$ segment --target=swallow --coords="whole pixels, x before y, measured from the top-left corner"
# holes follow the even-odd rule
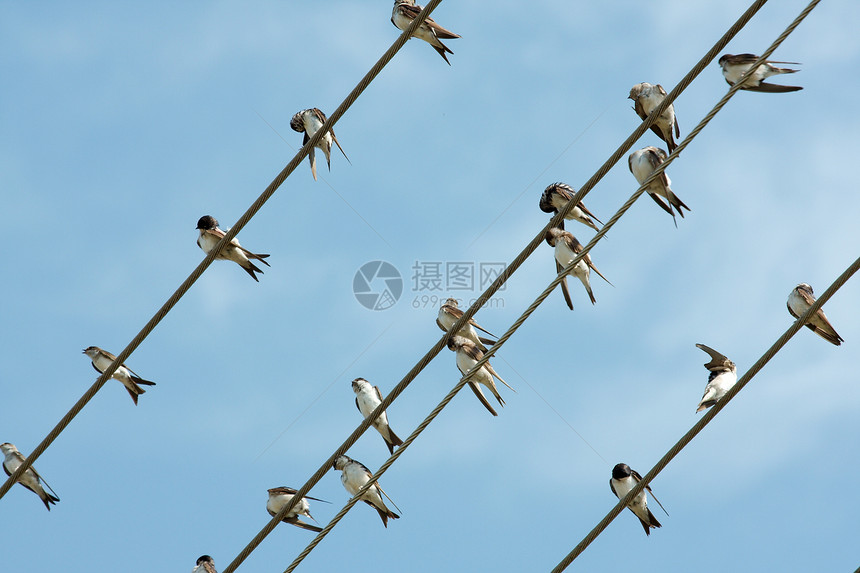
[[[636,485],[643,478],[639,474],[624,463],[619,463],[612,469],[612,477],[610,480],[610,488],[619,500],[625,497]],[[646,485],[644,490],[635,497],[628,507],[639,519],[647,535],[650,535],[650,528],[660,528],[661,525],[647,506],[647,495],[646,491],[652,493],[650,486]],[[655,496],[655,501],[662,507],[662,506]]]
[[[539,208],[546,213],[557,214],[572,199],[576,192],[574,188],[562,182],[557,182],[548,186],[542,193],[539,203]],[[597,231],[600,231],[594,221],[603,224],[597,217],[586,208],[581,201],[564,217],[568,220],[576,220]]]
[[[38,495],[48,510],[51,511],[51,504],[55,504],[60,501],[53,490],[44,480],[35,469],[32,465],[22,474],[18,481],[23,486]],[[7,476],[11,476],[25,461],[24,457],[13,444],[7,442],[0,445],[0,450],[5,457],[3,463],[3,468]],[[47,492],[42,485],[43,483],[52,493]]]
[[[458,308],[458,301],[454,298],[448,298],[441,306],[435,323],[444,331],[448,332],[455,322],[463,316],[463,311]],[[477,329],[497,339],[497,337],[479,325],[471,318],[459,331],[457,335],[464,337],[472,341],[483,352],[487,351],[486,345],[492,345],[496,343],[496,340],[491,339],[479,336],[476,330]]]
[[[800,283],[791,292],[787,301],[787,308],[791,315],[796,319],[800,318],[810,307],[816,300],[811,286],[805,283]],[[817,312],[811,316],[805,326],[829,342],[837,346],[841,345],[844,340],[835,330],[827,318],[822,307]]]
[[[556,272],[561,273],[583,249],[581,243],[569,232],[559,228],[550,228],[545,237],[546,242],[555,249]],[[609,284],[613,286],[593,264],[590,254],[586,254],[568,273],[574,276],[582,282],[590,298],[592,304],[596,303],[589,281],[590,271],[593,270]],[[566,277],[561,282],[562,292],[569,308],[573,310],[572,301],[569,292]]]
[[[309,512],[309,508],[308,499],[325,503],[330,502],[308,496],[305,496],[297,502],[289,512],[283,517],[282,522],[291,524],[304,529],[315,532],[321,532],[322,528],[310,524],[300,520],[298,516],[302,515],[316,521]],[[266,507],[268,513],[273,517],[279,513],[287,503],[289,503],[297,492],[297,490],[289,487],[277,487],[268,489],[268,499]]]
[[[271,256],[267,254],[254,254],[240,245],[235,236],[222,250],[216,257],[217,260],[228,260],[233,261],[240,265],[255,281],[260,282],[255,274],[264,272],[254,264],[251,259],[258,260],[267,266],[271,265],[263,259]],[[218,221],[212,216],[206,215],[199,219],[196,227],[200,232],[197,241],[198,246],[207,254],[212,250],[225,235],[225,232],[218,227]]]
[[[196,564],[191,573],[217,573],[214,564],[213,558],[208,555],[203,555],[197,559]]]
[[[333,464],[333,469],[342,471],[341,480],[346,490],[353,496],[372,478],[372,474],[368,468],[359,462],[345,455],[340,455]],[[386,529],[389,518],[397,520],[400,516],[388,509],[383,500],[382,495],[388,497],[376,481],[362,495],[361,500],[376,509]]]
[[[744,83],[741,89],[760,92],[773,93],[781,93],[797,91],[804,88],[797,86],[788,86],[766,83],[762,80],[774,75],[792,73],[800,70],[776,67],[770,64],[789,64],[798,65],[798,62],[782,62],[765,60]],[[736,83],[759,57],[753,54],[746,53],[737,55],[725,54],[720,57],[718,61],[725,79],[730,86]]]
[[[413,36],[423,40],[430,44],[443,58],[451,66],[446,53],[454,54],[440,39],[456,39],[461,37],[437,24],[429,15],[413,34]],[[419,14],[424,7],[415,4],[415,0],[395,0],[392,12],[391,22],[400,30],[405,31]]]
[[[734,385],[737,381],[737,371],[735,363],[730,360],[725,356],[713,349],[703,344],[697,343],[696,346],[710,355],[711,360],[703,366],[710,371],[708,381],[702,398],[696,410],[697,413],[712,406],[726,394]]]
[[[353,390],[356,395],[355,402],[356,406],[365,419],[382,403],[383,398],[378,387],[370,385],[369,382],[362,378],[357,378],[351,382]],[[393,454],[394,447],[402,445],[402,441],[391,429],[388,421],[386,412],[382,410],[382,413],[373,421],[372,425],[380,434],[383,438],[391,454]]]
[[[660,84],[653,85],[644,82],[635,85],[630,91],[628,98],[634,101],[634,110],[641,119],[645,120],[648,116],[663,100],[668,94]],[[670,104],[652,125],[651,130],[668,145],[669,154],[677,147],[674,137],[680,137],[679,128],[675,114],[674,105]]]
[[[469,386],[488,411],[494,416],[498,415],[492,406],[487,400],[477,383],[485,385],[495,397],[501,406],[506,405],[495,384],[494,378],[496,378],[511,390],[515,391],[508,383],[504,381],[487,361],[472,375],[468,381]],[[483,358],[484,354],[474,342],[461,336],[455,335],[450,338],[447,343],[448,348],[456,353],[456,364],[463,376],[472,369],[479,360]]]
[[[304,133],[302,145],[304,146],[317,132],[320,129],[327,119],[324,113],[317,108],[310,108],[298,112],[291,118],[290,127],[297,132]],[[351,162],[346,155],[334,134],[333,130],[329,130],[319,141],[315,147],[321,149],[325,155],[328,167],[330,172],[330,158],[333,141],[351,165]],[[308,156],[314,180],[317,180],[315,153],[315,149],[311,148]]]
[[[146,391],[139,385],[154,386],[155,383],[142,378],[124,364],[121,364],[113,373],[112,378],[116,379],[124,385],[136,406],[138,403],[138,397]],[[100,373],[104,372],[116,358],[115,355],[96,346],[91,346],[81,351],[85,354],[92,360],[92,365],[95,370]]]
[[[628,158],[629,169],[641,185],[659,165],[663,163],[668,156],[664,150],[652,146],[648,146],[630,154]],[[646,190],[649,196],[664,210],[675,218],[674,207],[683,219],[684,214],[681,208],[685,208],[690,212],[690,208],[681,201],[670,188],[671,182],[664,170],[656,179],[651,182]]]

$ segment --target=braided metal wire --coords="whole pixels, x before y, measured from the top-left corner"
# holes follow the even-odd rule
[[[815,302],[808,311],[796,320],[719,401],[702,416],[699,420],[653,467],[624,498],[620,500],[612,509],[558,565],[551,572],[560,573],[590,545],[639,493],[668,465],[670,461],[694,439],[704,428],[752,379],[785,345],[806,323],[808,319],[860,269],[860,257],[847,268]]]
[[[409,29],[403,33],[399,37],[366,74],[321,127],[297,153],[232,227],[227,231],[222,239],[207,255],[133,339],[119,354],[113,362],[97,379],[93,384],[30,454],[21,465],[0,487],[0,500],[4,496],[25,471],[37,460],[111,377],[116,370],[149,335],[199,278],[225,246],[241,231],[303,160],[309,152],[336,123],[395,55],[430,12],[439,4],[442,0],[431,0]]]

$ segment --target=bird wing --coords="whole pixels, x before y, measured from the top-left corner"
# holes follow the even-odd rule
[[[709,370],[728,368],[731,362],[726,356],[711,348],[701,343],[697,343],[696,346],[707,353],[711,356],[711,361],[704,364],[704,367]]]

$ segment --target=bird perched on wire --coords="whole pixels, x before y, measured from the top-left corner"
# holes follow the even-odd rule
[[[353,390],[356,395],[355,403],[362,416],[366,418],[382,403],[383,398],[379,389],[377,386],[373,386],[366,380],[362,378],[356,378],[351,384]],[[393,454],[394,447],[402,445],[402,441],[394,432],[390,427],[385,410],[372,422],[372,426],[376,429],[383,438],[389,450],[390,454]]]
[[[423,40],[431,45],[443,58],[451,66],[446,53],[454,54],[440,39],[456,39],[461,37],[437,24],[429,15],[419,26],[412,36]],[[415,0],[395,0],[392,12],[391,22],[400,30],[405,31],[419,14],[424,7],[415,4]]]
[[[477,383],[485,385],[495,397],[501,406],[506,405],[495,384],[494,377],[510,389],[515,391],[508,383],[504,381],[487,361],[471,376],[467,382],[469,386],[488,411],[494,416],[498,415],[481,390]],[[448,340],[447,347],[456,353],[456,364],[462,375],[468,373],[484,355],[474,342],[461,336],[455,335]]]
[[[297,132],[304,133],[302,145],[304,146],[317,132],[327,120],[325,114],[319,108],[310,108],[298,112],[290,119],[290,127]],[[346,155],[338,141],[332,129],[330,129],[325,134],[318,142],[315,147],[322,150],[326,158],[328,168],[330,172],[330,159],[332,143],[336,144],[346,159],[351,165],[351,162]],[[317,180],[316,162],[315,155],[315,148],[311,148],[308,155],[309,160],[314,180]]]
[[[652,146],[648,146],[630,154],[628,158],[629,169],[640,185],[665,161],[668,156],[664,150]],[[691,210],[671,189],[671,181],[664,170],[659,176],[652,181],[646,189],[649,196],[664,210],[675,218],[674,208],[683,219],[684,215],[681,207]]]
[[[448,332],[455,322],[463,316],[463,311],[458,308],[458,301],[454,298],[448,298],[441,306],[438,313],[436,323],[443,331]],[[456,334],[472,341],[482,352],[486,352],[487,346],[495,344],[497,340],[479,336],[476,329],[480,330],[490,336],[496,337],[477,323],[474,319],[470,319]]]
[[[214,565],[214,561],[212,557],[208,555],[203,555],[197,559],[196,564],[191,573],[217,573]]]
[[[559,273],[571,263],[578,254],[582,252],[584,248],[580,242],[570,232],[555,227],[548,230],[544,240],[555,249],[556,272]],[[586,253],[568,273],[579,279],[584,286],[593,304],[597,302],[590,285],[590,271],[593,270],[610,285],[612,284],[593,264],[590,254]],[[572,311],[573,307],[565,275],[561,283],[562,290],[566,303]]]
[[[142,378],[124,364],[121,364],[113,373],[112,378],[118,380],[125,386],[135,405],[138,405],[138,396],[146,392],[140,385],[154,386],[155,383]],[[111,365],[116,358],[115,355],[96,346],[90,346],[82,351],[85,354],[92,360],[92,366],[97,372],[102,373]]]
[[[250,259],[258,260],[267,266],[271,265],[263,259],[271,256],[267,254],[255,254],[241,246],[235,236],[221,251],[215,258],[219,260],[230,260],[240,265],[255,281],[260,282],[255,273],[264,273]],[[207,214],[199,219],[196,227],[199,231],[197,242],[198,246],[207,254],[219,243],[226,233],[218,227],[218,220]]]
[[[805,283],[799,283],[791,292],[787,301],[787,308],[791,315],[796,319],[800,318],[810,307],[816,300],[811,286]],[[841,345],[844,340],[836,331],[824,313],[823,308],[819,308],[817,312],[811,316],[805,326],[829,342],[837,346]]]
[[[548,186],[542,193],[539,203],[539,207],[543,212],[548,213],[555,214],[562,210],[573,197],[577,191],[573,187],[561,182],[556,182]],[[596,216],[587,209],[581,201],[569,211],[565,217],[566,220],[576,220],[597,231],[600,231],[594,221],[603,224]]]
[[[619,500],[623,499],[636,485],[642,478],[640,474],[630,468],[627,464],[619,463],[613,468],[609,486]],[[650,528],[660,528],[661,525],[647,506],[647,491],[653,495],[650,486],[646,485],[644,489],[628,504],[628,508],[635,514],[640,521],[647,535],[650,535]],[[655,501],[663,508],[662,504],[654,497]]]
[[[650,114],[663,100],[668,94],[660,84],[653,85],[647,82],[643,82],[632,86],[628,98],[634,101],[634,110],[641,119],[645,120]],[[674,104],[670,104],[652,125],[650,129],[667,144],[669,153],[672,153],[677,146],[674,137],[681,137],[674,109]]]
[[[696,346],[710,355],[711,360],[703,366],[710,371],[708,381],[702,398],[697,407],[696,413],[711,407],[727,393],[734,385],[737,381],[737,369],[735,363],[719,352],[701,343],[697,343]]]
[[[372,478],[372,474],[368,468],[359,462],[345,455],[340,455],[333,464],[333,468],[342,472],[341,480],[345,488],[354,497],[362,487]],[[386,529],[389,519],[398,519],[400,516],[391,511],[385,504],[382,496],[388,497],[376,481],[365,492],[360,499],[372,507],[376,509]]]
[[[782,74],[795,73],[800,70],[788,68],[779,68],[771,64],[787,64],[798,65],[798,62],[785,62],[765,60],[744,82],[741,89],[758,92],[775,93],[781,93],[797,91],[804,88],[797,86],[789,86],[767,83],[762,80],[769,77]],[[718,61],[725,79],[729,85],[733,85],[739,81],[742,75],[748,71],[755,62],[759,56],[748,53],[742,54],[723,54]]]
[[[19,478],[18,483],[36,494],[42,501],[47,509],[51,511],[51,504],[55,504],[61,500],[55,493],[53,489],[48,485],[32,465]],[[25,461],[24,457],[13,444],[7,442],[0,445],[0,451],[4,455],[3,468],[7,476],[11,476]],[[51,493],[44,490],[45,486]]]
[[[314,532],[319,532],[323,529],[298,519],[300,515],[306,516],[314,521],[316,521],[310,513],[308,499],[325,503],[330,502],[308,496],[304,496],[286,514],[281,521]],[[298,491],[290,487],[277,487],[268,489],[268,499],[266,507],[268,513],[273,517],[279,513],[293,498]]]

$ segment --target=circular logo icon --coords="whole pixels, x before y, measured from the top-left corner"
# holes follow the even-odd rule
[[[371,261],[361,266],[355,274],[353,282],[353,292],[359,303],[371,310],[385,310],[392,307],[399,299],[403,290],[403,280],[397,268],[385,261]]]

